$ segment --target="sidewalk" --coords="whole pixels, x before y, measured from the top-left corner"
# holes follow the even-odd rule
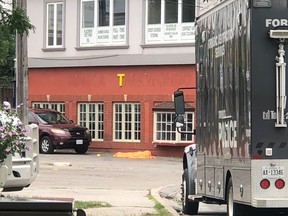
[[[151,190],[151,193],[155,199],[161,203],[173,216],[177,216],[181,215],[178,213],[181,212],[181,202],[180,185],[168,185],[170,186],[165,186],[158,189]]]
[[[114,191],[115,195],[115,199],[111,199],[110,195],[110,200],[106,199],[109,198],[102,195],[106,194],[100,195],[101,199],[106,201],[114,207],[103,208],[85,209],[87,216],[140,216],[144,214],[152,214],[150,215],[156,214],[154,207],[155,203],[147,198],[149,193],[160,203],[164,206],[167,211],[169,211],[172,216],[179,216],[179,213],[176,211],[180,211],[180,204],[178,204],[180,200],[180,186],[176,185],[165,186],[160,188],[152,189],[151,191],[143,192],[144,191],[133,192],[132,191],[130,195],[125,192],[127,194],[121,194],[121,191]],[[118,199],[117,197],[121,197],[122,195],[122,199]],[[137,195],[137,203],[135,201]],[[85,196],[87,199],[87,194]]]

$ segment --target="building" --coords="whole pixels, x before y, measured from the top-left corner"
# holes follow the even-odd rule
[[[32,24],[36,27],[35,32],[30,32],[28,40],[28,65],[29,69],[28,84],[29,106],[51,107],[65,113],[67,117],[91,130],[94,139],[90,149],[116,151],[131,151],[150,150],[156,155],[181,155],[185,146],[194,142],[193,135],[182,135],[176,132],[173,122],[173,92],[179,87],[195,86],[195,62],[194,47],[195,37],[194,33],[195,0],[27,0],[27,12]],[[195,92],[191,91],[185,99],[189,101],[186,120],[188,130],[194,130]]]

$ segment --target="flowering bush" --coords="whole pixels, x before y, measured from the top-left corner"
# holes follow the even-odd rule
[[[11,113],[5,107],[1,109],[0,110],[0,161],[2,161],[6,159],[9,154],[16,155],[18,152],[21,157],[22,153],[27,149],[24,141],[25,141],[26,137],[25,133],[26,131],[24,126],[20,120],[15,114]]]

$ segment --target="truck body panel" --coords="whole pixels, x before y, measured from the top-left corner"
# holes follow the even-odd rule
[[[279,178],[287,182],[288,158],[287,150],[288,132],[286,121],[287,117],[286,106],[287,84],[285,51],[287,48],[285,35],[288,28],[288,2],[284,0],[263,1],[247,0],[228,0],[224,1],[212,1],[209,8],[209,1],[205,3],[206,9],[197,13],[196,30],[197,95],[196,112],[197,173],[196,182],[198,195],[223,202],[227,199],[227,187],[230,178],[233,183],[233,199],[235,203],[247,204],[259,208],[288,208],[288,194],[285,189],[276,188],[275,183]],[[260,187],[260,182],[264,179],[269,180],[270,186],[267,190]],[[281,40],[274,37],[273,33],[280,33]]]

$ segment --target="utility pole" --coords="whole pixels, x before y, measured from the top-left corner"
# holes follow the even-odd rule
[[[16,107],[17,113],[20,119],[23,123],[24,125],[28,124],[28,64],[27,39],[27,35],[24,31],[23,35],[21,35],[16,32]],[[21,8],[26,12],[27,12],[27,0],[16,0],[16,6],[17,6]]]

